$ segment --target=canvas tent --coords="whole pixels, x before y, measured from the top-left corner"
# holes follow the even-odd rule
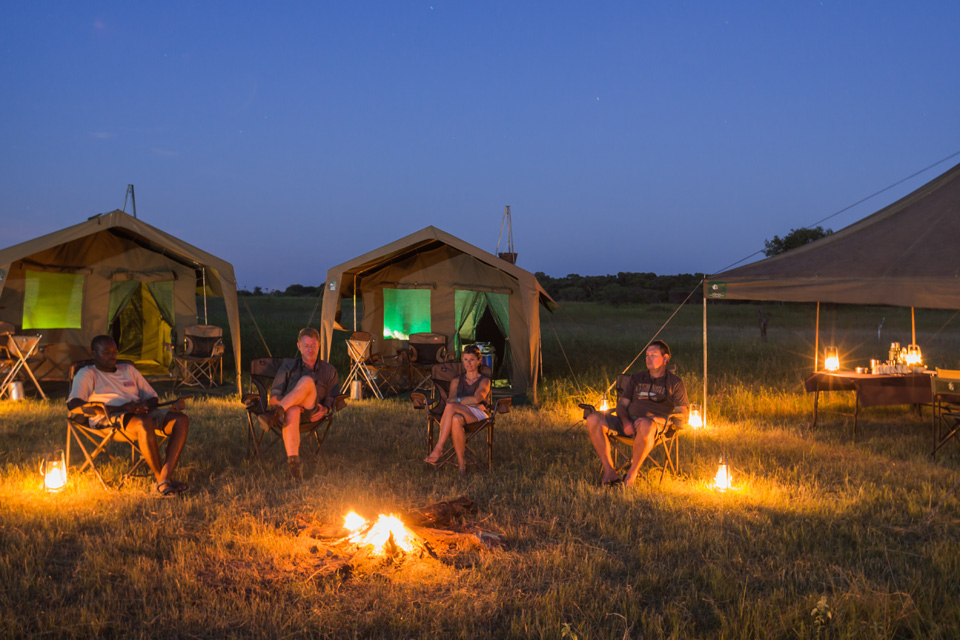
[[[116,336],[122,356],[137,361],[137,366],[149,373],[165,371],[172,356],[163,343],[170,343],[173,335],[183,336],[183,328],[198,322],[196,298],[198,291],[224,297],[235,361],[240,362],[239,318],[235,276],[230,264],[117,209],[107,214],[98,214],[79,224],[0,250],[0,318],[19,327],[24,332],[42,332],[47,358],[35,371],[46,379],[66,379],[71,362],[88,357],[92,337],[104,333]]]
[[[960,164],[896,202],[841,230],[804,246],[758,262],[706,277],[704,294],[707,298],[890,305],[908,307],[960,309]]]
[[[532,392],[535,400],[541,349],[539,314],[541,303],[549,309],[557,307],[532,274],[441,230],[430,226],[328,270],[322,306],[321,357],[329,358],[334,329],[369,331],[378,339],[378,351],[392,354],[404,346],[404,339],[412,333],[431,332],[446,334],[452,347],[486,338],[497,344],[498,359],[506,364],[499,372],[507,375],[514,393]]]

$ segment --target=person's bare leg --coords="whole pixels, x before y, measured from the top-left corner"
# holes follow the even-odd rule
[[[164,431],[169,434],[166,450],[164,464],[161,471],[162,480],[158,478],[158,482],[173,479],[174,471],[178,463],[186,442],[189,425],[189,419],[187,415],[177,412],[169,412],[167,416],[167,421],[164,427]]]
[[[292,407],[297,406],[310,410],[315,409],[317,400],[315,383],[308,377],[302,377],[292,389],[277,402],[273,402],[271,398],[271,405],[278,404],[284,408],[284,410],[288,410]]]
[[[125,428],[138,443],[143,456],[154,475],[158,483],[167,479],[163,474],[163,469],[160,463],[159,446],[153,428],[153,423],[148,416],[134,415],[129,420]]]
[[[640,468],[654,446],[657,427],[653,421],[648,419],[644,419],[639,421],[637,432],[634,442],[631,465],[624,480],[625,485],[630,486],[634,484]]]
[[[602,420],[597,413],[593,413],[586,418],[585,422],[591,442],[600,460],[602,467],[602,482],[607,483],[618,478],[618,475],[613,467],[609,440],[606,434],[605,427]]]
[[[463,423],[469,423],[477,420],[471,411],[464,406],[456,403],[451,404],[447,404],[441,417],[440,428],[437,444],[425,461],[432,463],[439,459],[446,441],[450,436],[452,431],[454,419],[457,415],[462,418]]]
[[[299,405],[294,405],[286,409],[284,420],[284,424],[281,431],[285,449],[288,457],[294,456],[298,456],[301,437],[299,426],[302,409]]]
[[[452,422],[451,435],[452,442],[456,455],[458,463],[458,468],[461,475],[466,473],[465,451],[466,445],[466,436],[464,426],[466,422],[465,417],[458,413],[453,416]]]

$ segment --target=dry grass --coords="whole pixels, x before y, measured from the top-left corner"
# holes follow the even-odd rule
[[[960,634],[958,460],[955,445],[931,460],[928,423],[902,408],[866,411],[857,443],[852,441],[849,424],[834,421],[813,432],[808,428],[810,403],[800,390],[808,337],[801,321],[761,345],[747,324],[754,307],[712,308],[711,428],[681,435],[683,474],[657,485],[658,473],[630,492],[609,492],[597,486],[598,468],[576,423],[575,399],[594,396],[633,356],[640,336],[651,334],[671,310],[656,306],[612,311],[582,305],[553,320],[579,373],[573,380],[545,325],[545,366],[550,374],[541,409],[521,405],[498,424],[498,468],[460,483],[450,471],[435,474],[419,462],[425,454],[423,419],[402,400],[357,402],[344,412],[328,439],[321,464],[309,466],[303,488],[289,489],[278,450],[260,468],[245,457],[245,419],[235,398],[195,400],[183,476],[195,488],[183,500],[154,499],[145,480],[106,493],[91,474],[73,477],[64,493],[43,494],[35,468],[43,452],[63,442],[61,403],[0,404],[0,637],[270,637],[817,638],[952,638]],[[366,516],[405,509],[468,494],[481,508],[471,524],[506,536],[504,548],[445,548],[439,557],[363,563],[346,573],[319,573],[326,560],[313,539],[300,535],[299,522],[335,524],[351,508]],[[699,308],[681,314],[667,333],[694,396],[699,396]],[[723,453],[731,462],[736,490],[720,494],[708,486]],[[853,336],[869,311],[858,311],[836,322]],[[604,336],[611,323],[631,327],[636,339]]]

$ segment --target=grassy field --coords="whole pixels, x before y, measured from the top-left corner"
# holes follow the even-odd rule
[[[188,409],[193,423],[181,475],[194,489],[179,501],[154,498],[145,479],[105,492],[91,473],[74,477],[58,495],[41,492],[37,467],[43,452],[63,445],[63,401],[0,402],[0,637],[85,637],[578,638],[960,638],[960,501],[960,447],[952,445],[932,460],[929,409],[919,418],[905,406],[864,410],[856,442],[849,419],[832,417],[811,431],[811,403],[800,383],[813,367],[814,306],[769,306],[769,339],[760,342],[754,305],[710,305],[709,427],[681,434],[681,476],[650,474],[633,491],[609,491],[598,486],[599,467],[578,424],[577,401],[594,401],[675,310],[659,304],[618,308],[571,304],[543,321],[544,371],[540,408],[524,403],[498,421],[497,468],[461,482],[450,469],[435,474],[420,462],[426,452],[423,419],[404,399],[356,402],[340,415],[325,445],[321,462],[307,466],[303,487],[290,489],[278,450],[260,466],[246,458],[245,418],[237,398],[224,395],[196,399]],[[456,545],[429,556],[357,563],[350,572],[323,572],[329,557],[304,527],[339,524],[351,508],[368,518],[466,495],[480,507],[463,525],[503,535],[503,546]],[[889,341],[909,342],[910,310],[841,307],[821,313],[821,337],[839,345],[850,368],[885,355]],[[250,306],[273,355],[291,355],[295,330],[311,318],[314,300],[255,298]],[[663,331],[694,402],[702,401],[701,306],[683,308]],[[960,337],[951,313],[917,312],[918,340],[932,365],[959,369]],[[722,454],[730,461],[735,489],[720,494],[709,487]],[[244,308],[244,358],[267,354]],[[829,406],[849,409],[850,397],[829,398]],[[345,371],[342,351],[332,359]],[[885,317],[881,341],[876,326]]]

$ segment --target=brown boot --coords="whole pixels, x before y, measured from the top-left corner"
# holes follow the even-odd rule
[[[259,422],[264,431],[269,431],[272,429],[278,429],[282,428],[284,422],[285,412],[282,406],[276,404],[276,406],[257,416]]]
[[[302,484],[302,475],[299,456],[293,455],[295,456],[288,456],[288,465],[292,481],[296,484]]]

